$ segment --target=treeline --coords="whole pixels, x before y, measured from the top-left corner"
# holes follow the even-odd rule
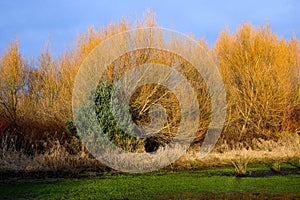
[[[289,41],[277,36],[268,24],[258,28],[243,22],[236,32],[232,33],[227,30],[221,32],[215,45],[209,50],[204,40],[198,42],[203,44],[217,64],[223,78],[227,95],[227,117],[222,136],[227,140],[236,141],[244,141],[250,143],[253,138],[275,139],[286,134],[300,132],[300,44],[294,35]],[[115,34],[135,28],[150,27],[158,27],[154,13],[147,13],[143,20],[137,20],[134,24],[125,18],[114,24],[110,24],[98,30],[92,27],[84,34],[79,35],[74,47],[66,51],[55,59],[47,47],[40,54],[37,60],[31,60],[21,55],[17,38],[9,45],[5,53],[1,56],[0,67],[0,134],[8,136],[10,134],[21,143],[27,142],[29,146],[43,141],[59,140],[63,143],[71,141],[73,136],[66,126],[72,117],[72,94],[75,78],[81,64],[91,51],[104,40]],[[143,102],[140,97],[136,96],[136,102]],[[154,89],[149,85],[147,91]],[[169,105],[164,98],[164,104]],[[203,134],[199,134],[199,141]]]

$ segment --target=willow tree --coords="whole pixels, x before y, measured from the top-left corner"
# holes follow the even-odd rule
[[[28,88],[29,67],[27,62],[23,59],[20,53],[18,39],[15,39],[8,47],[6,53],[1,57],[0,74],[0,113],[1,117],[15,123],[18,117],[22,115],[24,110],[21,109],[21,105],[25,95]]]

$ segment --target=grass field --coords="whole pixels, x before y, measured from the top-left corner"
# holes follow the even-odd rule
[[[169,171],[163,171],[144,174],[110,174],[108,173],[99,175],[93,174],[84,177],[62,178],[24,179],[9,179],[1,181],[0,190],[0,199],[30,199],[34,198],[39,199],[221,199],[275,199],[296,199],[300,198],[300,178],[299,169],[290,165],[285,164],[280,175],[270,171],[269,165],[262,165],[250,166],[248,170],[248,176],[240,178],[234,176],[234,167],[229,167],[215,168],[193,171],[179,171],[175,172]],[[287,175],[287,170],[294,170],[292,174]]]

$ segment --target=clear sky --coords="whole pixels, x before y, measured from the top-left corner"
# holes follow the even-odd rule
[[[75,40],[77,34],[85,32],[90,25],[98,28],[111,22],[116,22],[123,16],[133,20],[137,17],[142,17],[144,12],[149,8],[156,13],[158,25],[167,28],[171,28],[184,33],[193,33],[196,37],[205,39],[211,47],[214,44],[219,34],[225,27],[229,28],[231,32],[235,31],[242,22],[250,22],[256,26],[260,26],[268,22],[276,34],[289,40],[293,30],[296,34],[298,39],[300,38],[300,0],[251,0],[247,1],[239,0],[208,0],[204,1],[198,0],[183,0],[181,1],[171,0],[83,0],[0,0],[0,55],[4,53],[8,44],[18,35],[21,52],[24,56],[29,57],[33,56],[36,58],[47,42],[49,38],[51,42],[51,50],[56,55],[61,54],[65,49],[70,47]]]

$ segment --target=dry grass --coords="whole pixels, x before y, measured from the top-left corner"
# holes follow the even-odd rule
[[[249,159],[240,157],[241,158],[239,158],[232,160],[232,164],[233,164],[235,168],[235,172],[236,176],[241,177],[241,176],[245,176],[247,172],[247,166],[249,162]]]
[[[281,172],[281,165],[280,167],[281,162],[277,160],[272,164],[271,170],[272,169],[274,172],[279,173]]]
[[[300,136],[296,134],[286,138],[280,139],[276,142],[261,140],[256,140],[253,142],[257,146],[247,149],[240,144],[233,148],[229,148],[229,145],[225,142],[214,149],[207,157],[200,159],[198,158],[199,151],[195,149],[190,150],[183,156],[174,163],[169,166],[173,169],[198,169],[216,166],[222,166],[235,165],[237,176],[243,176],[247,171],[247,165],[257,163],[273,163],[272,169],[280,172],[280,163],[297,158],[300,162]],[[40,171],[67,171],[72,172],[89,171],[102,171],[107,170],[104,165],[94,159],[90,158],[86,150],[83,149],[78,155],[72,155],[66,151],[65,147],[57,142],[51,148],[43,154],[37,154],[34,156],[27,156],[23,153],[11,148],[4,148],[0,150],[1,155],[0,164],[0,172],[11,171],[21,171],[25,172]],[[118,163],[125,168],[130,169],[130,161],[129,164],[126,156],[123,158],[119,158]],[[158,157],[157,166],[159,166],[160,159],[165,159],[165,162],[173,156],[177,153],[173,152],[168,156]],[[144,161],[144,166],[140,163],[139,167],[152,168]],[[164,152],[160,149],[157,154]],[[181,152],[178,148],[179,154]]]
[[[300,136],[297,134],[290,134],[285,137],[281,138],[277,141],[266,140],[260,139],[259,140],[255,139],[253,141],[252,148],[249,144],[245,148],[245,144],[237,143],[234,148],[225,141],[220,145],[215,148],[208,156],[202,159],[198,159],[199,149],[195,148],[189,151],[176,162],[177,165],[185,167],[204,167],[215,166],[232,165],[232,162],[238,162],[242,164],[247,162],[247,164],[258,163],[269,163],[275,161],[273,160],[282,162],[291,159],[298,158],[300,161]]]
[[[96,160],[89,157],[87,150],[83,148],[79,153],[75,155],[71,155],[66,149],[66,148],[57,141],[56,141],[51,148],[48,149],[45,153],[39,154],[35,154],[34,156],[30,156],[23,152],[17,151],[12,147],[8,148],[4,148],[0,150],[0,172],[3,173],[7,171],[33,172],[46,171],[56,172],[63,171],[70,173],[77,173],[81,171],[104,171],[105,166]]]

